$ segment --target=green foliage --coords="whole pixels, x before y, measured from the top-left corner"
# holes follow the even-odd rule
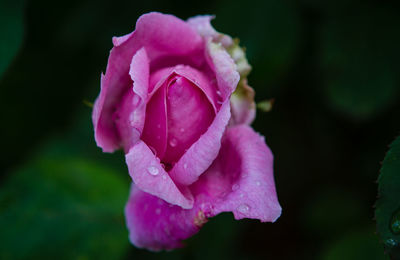
[[[400,20],[397,14],[389,10],[372,9],[364,7],[359,13],[344,14],[327,20],[326,24],[322,27],[322,46],[321,50],[322,68],[324,76],[324,94],[327,101],[333,109],[349,117],[362,120],[374,117],[393,104],[398,93],[398,84],[397,80],[399,51],[398,46],[400,39],[398,35],[394,33],[400,24]]]
[[[400,234],[399,230],[400,214],[400,136],[390,145],[390,148],[384,159],[380,175],[378,180],[379,184],[378,191],[378,199],[376,205],[376,211],[375,211],[377,223],[377,229],[382,241],[383,241],[386,249],[395,259],[400,259]]]
[[[3,74],[17,53],[19,49],[22,42],[23,36],[23,30],[24,28],[23,19],[25,0],[6,0],[0,2],[0,54],[0,79]]]
[[[36,258],[55,259],[119,259],[126,253],[128,238],[124,223],[123,210],[128,194],[128,184],[121,179],[117,173],[103,166],[98,162],[79,157],[73,157],[51,156],[52,150],[48,151],[49,156],[40,156],[21,169],[12,173],[0,191],[0,225],[2,229],[0,233],[0,259],[32,259]]]
[[[384,255],[382,246],[377,242],[377,238],[372,228],[367,229],[355,232],[351,232],[345,235],[337,241],[331,244],[324,252],[322,256],[322,260],[352,260],[356,259],[371,260],[380,260],[389,259],[389,257]]]

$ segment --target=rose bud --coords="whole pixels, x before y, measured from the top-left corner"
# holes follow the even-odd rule
[[[273,173],[273,156],[264,139],[249,126],[255,117],[254,90],[247,85],[246,77],[251,68],[246,59],[244,52],[232,38],[214,30],[210,23],[212,16],[199,16],[183,21],[173,16],[159,13],[147,13],[138,18],[135,31],[125,36],[113,38],[114,46],[110,53],[106,73],[101,78],[101,91],[95,103],[92,117],[97,145],[105,152],[111,152],[123,148],[129,173],[133,181],[130,196],[125,211],[131,242],[138,247],[154,250],[171,249],[182,246],[182,241],[195,234],[208,219],[222,212],[233,212],[235,219],[250,218],[273,223],[282,213],[276,194]]]

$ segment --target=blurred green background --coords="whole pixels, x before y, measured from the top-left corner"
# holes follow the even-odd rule
[[[388,259],[376,233],[373,206],[376,200],[379,169],[389,145],[400,132],[400,32],[400,5],[398,1],[292,0],[230,0],[189,2],[181,0],[114,1],[98,0],[41,1],[37,0],[0,0],[0,82],[1,152],[0,199],[0,259],[267,259]],[[268,113],[259,112],[253,127],[264,135],[275,156],[275,175],[277,190],[284,214],[273,224],[250,220],[234,221],[232,214],[223,214],[210,220],[196,236],[188,240],[185,249],[154,254],[129,245],[122,209],[127,199],[130,181],[122,152],[104,155],[94,142],[90,108],[83,101],[93,102],[100,89],[100,73],[105,70],[109,51],[112,47],[111,38],[131,32],[138,17],[149,10],[170,13],[184,19],[199,14],[215,14],[214,26],[217,30],[239,38],[247,50],[248,60],[254,66],[248,82],[256,89],[256,101],[275,98],[273,110]]]

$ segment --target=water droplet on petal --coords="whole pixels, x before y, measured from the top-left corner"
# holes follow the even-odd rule
[[[161,209],[159,208],[156,209],[156,214],[159,215],[160,215],[161,211]]]
[[[261,182],[260,181],[256,181],[256,185],[259,186],[261,185]]]
[[[244,196],[244,194],[242,192],[240,195],[240,198],[243,198]]]
[[[177,144],[177,140],[174,138],[172,138],[169,143],[171,147],[175,147]]]
[[[151,166],[147,168],[148,173],[154,176],[157,176],[159,174],[159,170],[155,167],[153,166]]]
[[[167,178],[166,174],[165,176],[164,174],[162,177],[163,180],[166,180]]]
[[[248,212],[250,208],[247,204],[240,204],[237,209],[239,212],[244,213],[242,214],[248,213]]]
[[[185,130],[184,128],[180,128],[180,132],[182,133],[186,131]]]
[[[238,190],[240,186],[238,185],[240,184],[236,184],[232,185],[232,190],[234,191]]]
[[[221,91],[217,90],[216,92],[218,96],[221,96]]]
[[[188,166],[187,163],[184,163],[183,168],[186,169],[187,169]]]

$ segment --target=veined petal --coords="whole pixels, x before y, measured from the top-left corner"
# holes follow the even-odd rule
[[[214,120],[206,131],[183,155],[171,170],[169,173],[171,177],[174,181],[183,185],[190,185],[198,179],[212,163],[218,154],[221,146],[221,139],[230,118],[230,107],[229,100],[226,100],[222,105]]]
[[[131,148],[125,157],[129,172],[129,173],[137,187],[142,190],[166,201],[171,204],[177,205],[188,210],[193,207],[193,198],[189,190],[183,186],[178,188],[178,187],[164,169],[159,160],[150,149],[143,141],[140,141]]]
[[[281,215],[281,208],[278,201],[275,186],[273,174],[273,156],[270,150],[265,143],[264,138],[259,135],[251,128],[245,125],[228,128],[224,137],[219,155],[211,166],[192,187],[192,191],[197,201],[199,197],[206,197],[209,202],[213,205],[212,215],[216,215],[222,212],[233,212],[235,219],[249,218],[258,219],[264,222],[273,222]]]

